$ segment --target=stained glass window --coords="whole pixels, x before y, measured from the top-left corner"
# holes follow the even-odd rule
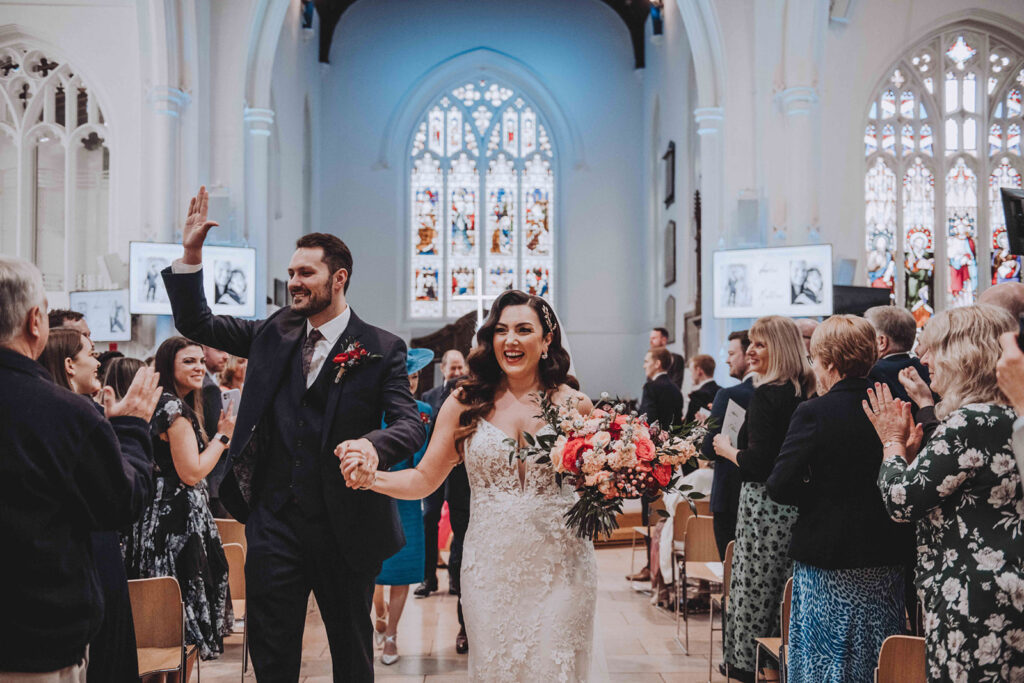
[[[981,288],[1006,281],[1022,281],[1022,258],[1008,252],[999,187],[1021,187],[1024,165],[1021,150],[1021,130],[1024,125],[1024,43],[1015,46],[973,27],[946,29],[921,42],[895,63],[867,108],[865,135],[865,188],[866,272],[868,285],[891,288],[895,299],[913,312],[920,326],[938,309],[974,303]],[[982,195],[984,181],[988,180],[988,195]],[[896,262],[889,255],[898,253],[903,257]]]
[[[475,309],[477,303],[457,297],[482,294],[493,296],[513,287],[550,298],[553,290],[555,212],[554,150],[540,111],[512,88],[485,79],[461,84],[438,95],[417,126],[410,150],[411,263],[410,310],[411,318],[453,318]]]

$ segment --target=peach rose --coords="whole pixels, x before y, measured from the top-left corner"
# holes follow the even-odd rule
[[[653,461],[656,454],[653,442],[649,439],[638,439],[635,443],[637,458],[642,461],[647,462]]]
[[[577,459],[581,450],[586,446],[584,439],[580,438],[575,438],[567,441],[564,445],[562,455],[562,463],[564,470],[576,474],[580,473],[576,463]]]

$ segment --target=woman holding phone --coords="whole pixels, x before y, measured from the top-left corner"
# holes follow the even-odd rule
[[[221,412],[216,435],[207,443],[204,430],[201,390],[206,370],[203,348],[182,337],[171,337],[160,345],[154,361],[163,391],[150,425],[154,446],[155,498],[126,538],[125,561],[130,578],[174,576],[181,586],[186,618],[186,639],[189,644],[198,644],[202,659],[216,658],[223,650],[223,636],[231,632],[234,620],[228,586],[228,566],[214,518],[209,508],[206,478],[227,448],[234,430],[235,406],[226,404]]]

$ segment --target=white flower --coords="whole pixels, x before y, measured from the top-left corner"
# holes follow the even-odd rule
[[[975,653],[975,657],[979,664],[984,665],[990,664],[996,661],[1000,653],[1000,643],[998,637],[994,634],[990,633],[979,639],[979,645]]]
[[[1008,453],[998,453],[992,458],[991,470],[997,475],[1002,475],[1013,470],[1016,466],[1013,456]]]
[[[1002,568],[1005,562],[1003,551],[989,548],[984,548],[972,554],[977,564],[979,569],[983,571],[995,571]]]
[[[1009,683],[1024,683],[1024,667],[1015,666],[1010,668],[1009,673]]]
[[[939,626],[939,620],[937,614],[930,611],[925,611],[923,622],[923,626],[926,633],[931,633]]]
[[[950,415],[945,422],[946,428],[958,428],[966,426],[967,422],[965,416],[960,410]]]
[[[958,555],[957,551],[953,549],[948,549],[943,552],[943,567],[950,567],[954,565],[957,561]]]
[[[895,505],[903,505],[906,501],[906,488],[901,484],[895,484],[890,487],[889,494],[890,498]]]
[[[941,590],[943,596],[947,602],[951,603],[958,597],[961,589],[961,586],[958,580],[950,576],[943,584]]]
[[[979,450],[971,448],[967,450],[958,457],[958,464],[961,468],[970,469],[980,467],[984,461],[983,455]]]
[[[1019,652],[1024,652],[1024,630],[1020,629],[1012,629],[1004,635],[1004,640],[1010,647]]]
[[[950,475],[944,478],[937,489],[940,496],[943,497],[947,497],[955,492],[966,479],[967,474],[962,472],[955,475]]]
[[[963,646],[966,639],[964,635],[961,631],[954,631],[956,630],[950,632],[947,640],[949,650],[955,652],[959,650]]]
[[[928,447],[936,454],[941,455],[946,455],[950,453],[948,441],[933,438],[929,443]],[[936,433],[935,437],[939,437]]]
[[[954,659],[951,659],[948,663],[949,679],[954,683],[967,683],[967,675],[962,665]]]
[[[1015,609],[1024,612],[1024,579],[1014,573],[1006,572],[996,578],[996,583],[1000,589],[1007,593],[1007,597],[1011,600]]]
[[[993,614],[984,622],[986,626],[990,631],[997,632],[1002,631],[1005,627],[1007,622],[1005,616],[998,614]]]
[[[1005,479],[992,488],[990,494],[988,501],[989,504],[995,507],[1002,507],[1008,503],[1013,502],[1016,496],[1016,482],[1012,479]]]

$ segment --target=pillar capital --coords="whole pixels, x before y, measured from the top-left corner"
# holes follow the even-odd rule
[[[777,93],[776,98],[780,103],[783,111],[787,116],[809,114],[819,100],[817,92],[815,88],[811,86],[796,86],[783,89]]]
[[[147,100],[158,115],[178,118],[192,99],[187,92],[179,88],[168,86],[153,86],[147,96]]]
[[[697,124],[697,134],[702,136],[720,133],[724,125],[724,109],[721,107],[703,107],[694,110],[694,119]]]
[[[259,108],[245,107],[243,117],[246,129],[250,134],[258,136],[269,137],[271,133],[275,115],[274,110],[263,108]]]

